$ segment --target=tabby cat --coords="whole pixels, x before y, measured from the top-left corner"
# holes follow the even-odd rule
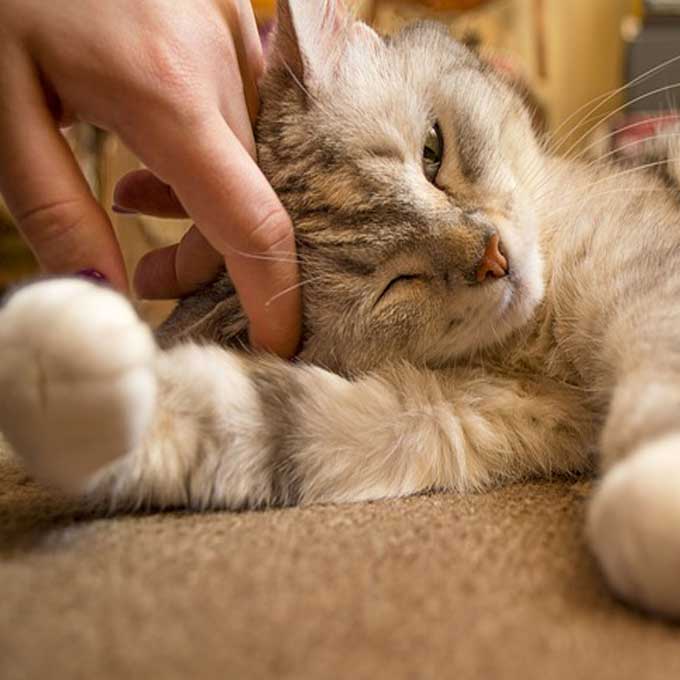
[[[124,298],[101,286],[70,278],[39,282],[16,291],[0,312],[0,429],[36,478],[114,507],[260,508],[277,505],[356,502],[440,489],[466,493],[529,477],[599,470],[603,474],[590,506],[586,535],[612,587],[630,602],[664,615],[680,617],[680,212],[676,193],[652,174],[625,172],[604,162],[586,164],[550,156],[535,137],[525,105],[502,78],[435,24],[416,24],[387,40],[345,15],[336,1],[281,0],[274,48],[262,87],[262,109],[256,132],[260,164],[295,222],[304,293],[304,344],[295,364],[245,351],[246,322],[227,276],[182,304],[155,339]]]

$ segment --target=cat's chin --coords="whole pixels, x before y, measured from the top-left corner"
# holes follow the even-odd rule
[[[529,322],[543,299],[545,292],[545,286],[543,278],[543,262],[537,245],[520,258],[514,258],[515,266],[508,277],[497,282],[496,303],[494,307],[494,314],[489,315],[490,330],[496,341],[486,342],[487,346],[504,340]]]
[[[497,318],[493,329],[499,341],[505,340],[508,336],[528,323],[532,318],[543,297],[544,289],[543,282],[539,279],[533,285],[522,280],[515,279],[507,284],[497,308]]]
[[[514,276],[497,283],[496,302],[491,313],[486,316],[485,322],[477,331],[477,340],[470,349],[478,350],[502,343],[513,333],[521,328],[529,322],[542,298],[543,294],[543,287],[541,283],[537,285],[531,285],[519,277]]]
[[[487,289],[484,294],[486,298],[483,311],[479,315],[477,324],[468,326],[463,330],[450,327],[436,348],[428,363],[432,365],[445,365],[451,361],[471,356],[478,352],[503,343],[514,333],[530,322],[543,298],[544,292],[544,284],[538,267],[531,267],[531,277],[516,272],[511,276],[493,283]]]

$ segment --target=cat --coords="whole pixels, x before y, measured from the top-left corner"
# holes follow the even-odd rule
[[[280,0],[277,32],[262,88],[262,108],[256,131],[260,165],[294,220],[302,277],[305,340],[294,363],[245,350],[247,324],[227,275],[182,303],[155,339],[124,298],[105,287],[72,278],[33,283],[10,295],[0,313],[0,429],[35,478],[114,508],[173,507],[233,509],[375,500],[434,490],[468,493],[528,477],[602,472],[588,510],[586,535],[610,585],[627,602],[664,616],[680,617],[680,211],[675,192],[653,174],[626,172],[605,162],[580,162],[551,156],[532,131],[530,115],[519,96],[501,77],[435,23],[418,23],[387,39],[352,19],[338,1]]]

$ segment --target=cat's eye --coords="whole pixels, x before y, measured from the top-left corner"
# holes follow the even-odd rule
[[[444,150],[444,144],[441,130],[438,123],[435,123],[428,132],[423,149],[423,169],[426,176],[430,182],[434,183],[439,172],[441,166]]]
[[[398,286],[411,283],[415,281],[422,281],[424,277],[420,274],[401,274],[392,279],[383,290],[378,299],[378,302],[386,297],[387,294],[393,292]]]

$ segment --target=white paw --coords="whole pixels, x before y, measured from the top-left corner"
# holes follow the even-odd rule
[[[73,491],[80,491],[94,472],[135,447],[148,427],[155,406],[156,382],[153,365],[155,346],[150,330],[140,322],[131,306],[123,297],[103,287],[75,279],[59,279],[30,285],[14,294],[0,310],[0,429],[31,471],[39,478]]]
[[[588,534],[591,545],[612,588],[625,600],[648,611],[680,619],[680,435],[671,435],[644,446],[632,457],[621,462],[606,474],[594,497],[589,511]]]

